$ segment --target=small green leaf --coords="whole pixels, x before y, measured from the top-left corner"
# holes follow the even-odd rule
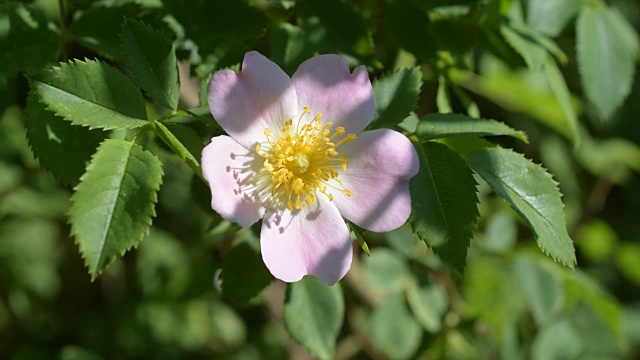
[[[420,91],[421,83],[421,72],[416,68],[406,69],[391,73],[386,74],[373,82],[373,88],[376,106],[376,114],[370,128],[390,128],[396,125],[410,114],[415,109]]]
[[[462,271],[466,263],[466,256],[478,215],[477,204],[476,184],[471,171],[460,155],[446,146],[435,142],[428,142],[417,148],[421,164],[420,173],[411,179],[410,185],[413,211],[412,218],[412,224],[414,232],[433,249],[435,253],[454,269]]]
[[[375,310],[369,322],[371,341],[374,347],[380,350],[389,358],[401,360],[410,358],[418,349],[422,336],[422,332],[420,326],[411,315],[401,294],[397,294],[390,297],[380,306]]]
[[[370,252],[370,256],[363,258],[363,277],[364,283],[373,289],[385,293],[395,293],[401,291],[405,286],[405,284],[409,278],[409,272],[406,260],[393,251],[385,248],[375,248]]]
[[[102,62],[87,60],[86,62],[78,61],[63,63],[58,67],[46,70],[31,77],[30,82],[32,87],[38,94],[42,103],[47,104],[47,110],[51,111],[76,125],[87,126],[91,129],[96,128],[110,129],[119,128],[135,128],[147,125],[144,100],[140,92],[130,80],[121,72]]]
[[[564,115],[567,124],[571,132],[571,138],[576,146],[580,143],[580,135],[578,128],[578,121],[576,113],[572,104],[571,94],[563,76],[555,61],[548,56],[543,66],[547,81]]]
[[[449,305],[447,296],[445,290],[439,285],[435,284],[421,285],[415,284],[408,288],[407,295],[409,305],[414,314],[416,319],[423,327],[427,331],[431,333],[438,333],[442,328],[442,322]]]
[[[635,69],[635,58],[634,49],[630,48],[628,36],[623,36],[619,33],[620,25],[615,23],[621,20],[619,16],[615,16],[613,11],[603,6],[584,6],[578,18],[576,31],[577,35],[577,58],[583,87],[590,102],[594,104],[600,115],[606,119],[611,117],[613,113],[622,103],[629,93],[633,82]]]
[[[577,359],[584,349],[584,345],[583,341],[569,320],[563,319],[548,326],[543,327],[533,340],[532,347],[532,360],[554,360]]]
[[[562,280],[552,269],[545,267],[543,262],[530,256],[519,256],[514,262],[514,275],[524,294],[530,310],[537,324],[540,326],[551,322],[557,318],[564,304],[565,296]]]
[[[116,258],[137,244],[148,232],[152,218],[155,214],[154,204],[157,200],[157,192],[162,181],[162,165],[157,157],[134,143],[116,139],[108,139],[101,144],[88,167],[71,199],[71,207],[69,211],[69,221],[71,225],[71,232],[75,238],[93,280]]]
[[[329,359],[333,358],[336,340],[343,320],[345,307],[342,289],[338,284],[330,287],[314,276],[306,276],[301,280],[289,285],[288,292],[284,307],[284,323],[290,336],[312,354],[320,359]]]
[[[202,170],[200,166],[199,159],[203,146],[203,145],[198,136],[188,127],[177,124],[168,125],[177,133],[181,136],[182,140],[178,137],[166,126],[164,124],[154,120],[151,124],[156,133],[176,154],[180,156],[195,173],[202,179]],[[184,142],[188,143],[185,146]]]
[[[328,33],[342,50],[352,52],[358,55],[366,57],[373,55],[373,47],[371,38],[368,32],[368,28],[366,23],[360,12],[355,9],[348,1],[340,0],[298,0],[296,5],[298,12],[303,7],[305,12],[313,13],[320,21]]]
[[[123,21],[128,17],[134,17],[139,10],[139,6],[130,3],[122,6],[113,6],[99,5],[93,6],[82,13],[80,17],[72,23],[68,30],[69,34],[83,46],[102,55],[111,60],[117,60],[121,59],[121,42],[119,36]]]
[[[505,199],[508,203],[528,224],[532,230],[539,246],[543,252],[572,269],[576,262],[573,243],[567,232],[561,195],[553,178],[540,166],[533,163],[520,154],[507,149],[497,148],[477,150],[467,155],[468,162],[472,169],[482,177],[493,189],[496,193]]]
[[[242,302],[247,301],[259,294],[267,285],[272,282],[273,278],[269,271],[266,267],[258,250],[254,248],[247,242],[241,242],[224,255],[221,275],[222,285],[222,295],[229,300],[236,302]]]
[[[566,25],[568,21],[576,15],[583,2],[574,0],[537,0],[533,1],[527,1],[527,21],[531,27],[535,30],[553,37],[559,35]]]
[[[528,67],[533,71],[537,71],[541,70],[547,58],[552,54],[562,63],[566,62],[567,58],[563,51],[550,39],[534,31],[524,24],[517,22],[512,22],[507,24],[501,24],[500,29],[501,33],[512,48],[518,52],[524,59]]]
[[[521,140],[528,144],[528,138],[525,133],[514,129],[501,122],[495,120],[485,119],[478,119],[460,114],[447,114],[431,113],[422,118],[416,129],[416,135],[422,140],[428,140],[448,137],[469,136],[490,136],[507,135]]]
[[[171,42],[164,35],[150,27],[138,21],[126,19],[122,27],[123,57],[143,90],[153,99],[161,105],[175,110],[178,106],[179,96],[179,80],[175,50]]]
[[[90,159],[101,141],[105,139],[108,133],[97,130],[90,130],[84,127],[74,126],[46,110],[44,105],[40,103],[36,94],[31,92],[28,97],[25,112],[25,124],[27,131],[27,138],[35,156],[39,161],[41,166],[53,174],[56,179],[62,183],[75,185],[85,170],[86,164]]]
[[[0,5],[0,65],[0,88],[3,88],[2,80],[11,77],[20,71],[35,71],[56,60],[58,52],[60,38],[43,14],[19,3],[9,2]]]

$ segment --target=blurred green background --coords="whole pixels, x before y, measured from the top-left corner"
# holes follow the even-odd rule
[[[205,85],[213,71],[238,64],[246,51],[257,49],[291,74],[301,62],[317,53],[339,53],[353,64],[367,64],[372,79],[399,68],[417,67],[424,81],[414,117],[434,112],[459,112],[502,121],[529,134],[530,145],[503,138],[489,139],[523,153],[552,172],[563,194],[569,230],[577,248],[578,266],[573,271],[553,262],[537,249],[531,232],[479,177],[480,217],[463,275],[449,270],[406,226],[387,234],[366,234],[370,256],[357,249],[352,270],[338,286],[344,297],[344,318],[335,347],[335,358],[412,359],[640,359],[640,84],[637,72],[640,5],[636,0],[594,1],[563,0],[351,1],[331,0],[215,1],[146,0],[76,1],[39,0],[0,4],[0,182],[0,359],[303,359],[312,357],[289,337],[282,320],[287,285],[274,281],[249,302],[234,302],[234,294],[222,297],[220,271],[226,259],[236,260],[238,273],[256,264],[257,230],[239,230],[209,209],[209,192],[190,169],[156,138],[145,144],[161,157],[165,174],[151,234],[92,283],[65,222],[72,186],[58,184],[31,154],[22,117],[29,86],[23,74],[70,58],[98,58],[108,61],[118,60],[118,34],[124,17],[138,17],[173,39],[180,60],[183,107],[197,107],[203,99]],[[540,56],[555,56],[572,97],[559,101],[545,69],[534,66],[539,54],[523,55],[504,28],[506,24],[530,36],[547,36],[558,45]],[[43,56],[16,62],[6,50],[16,40],[11,28],[20,25],[10,14],[16,7],[25,25],[56,46],[41,49]],[[609,60],[613,90],[621,91],[620,104],[600,103],[584,89],[592,87],[580,67],[598,59]],[[587,8],[612,12],[614,31],[579,27]],[[629,47],[580,50],[580,35],[622,37]],[[449,141],[451,147],[474,146],[471,139]],[[577,114],[578,126],[572,129],[570,112]],[[598,43],[589,37],[581,43]],[[412,116],[402,126],[411,127]]]

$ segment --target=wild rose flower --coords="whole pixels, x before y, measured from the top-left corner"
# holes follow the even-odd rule
[[[416,152],[410,141],[400,133],[386,129],[361,132],[373,119],[375,107],[372,87],[365,66],[359,66],[351,74],[347,61],[338,55],[322,55],[304,61],[291,79],[275,64],[257,52],[250,52],[245,55],[240,74],[227,70],[215,73],[208,86],[208,99],[211,113],[229,136],[216,136],[202,152],[202,169],[212,191],[212,208],[224,218],[246,228],[263,217],[260,239],[263,261],[275,277],[287,282],[299,281],[304,275],[315,275],[331,286],[346,274],[352,262],[352,247],[349,230],[342,217],[361,227],[376,232],[390,231],[403,225],[410,214],[409,179],[417,173],[419,164]]]

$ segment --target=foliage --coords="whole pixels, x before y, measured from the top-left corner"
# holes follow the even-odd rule
[[[512,0],[394,1],[298,0],[140,0],[134,1],[41,0],[0,2],[0,353],[11,359],[257,358],[278,359],[290,357],[404,359],[575,359],[634,358],[640,354],[640,271],[640,228],[640,136],[637,67],[640,51],[640,4],[630,0]],[[200,167],[200,153],[211,138],[224,133],[206,106],[206,84],[215,70],[238,69],[245,51],[258,50],[291,74],[302,61],[322,52],[346,56],[351,66],[366,65],[372,81],[377,110],[370,128],[392,128],[410,137],[420,157],[420,172],[411,180],[412,214],[406,225],[386,234],[368,233],[350,223],[355,249],[352,268],[344,280],[331,288],[312,276],[290,285],[274,281],[260,258],[257,226],[245,229],[224,220],[210,208],[210,193]]]

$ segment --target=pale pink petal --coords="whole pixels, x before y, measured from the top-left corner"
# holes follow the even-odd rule
[[[247,227],[263,217],[265,211],[260,201],[255,184],[255,175],[259,168],[260,162],[254,152],[249,151],[231,138],[227,136],[213,137],[210,144],[203,149],[201,163],[203,174],[211,189],[212,196],[211,205],[213,209],[221,215],[224,219],[238,223],[241,227]]]
[[[255,143],[265,141],[264,129],[269,128],[277,134],[283,126],[287,119],[297,119],[302,110],[298,109],[296,93],[290,78],[275,64],[259,53],[253,51],[245,54],[240,75],[230,70],[220,71],[214,74],[209,83],[208,92],[208,100],[210,110],[216,120],[231,137],[247,148],[253,149]]]
[[[339,179],[343,181],[344,187],[352,191],[352,196],[348,197],[345,193],[334,192],[334,202],[343,217],[366,229],[378,232],[390,231],[403,225],[411,214],[411,200],[409,190],[409,181],[412,176],[416,175],[419,169],[419,160],[413,145],[407,137],[395,131],[387,129],[379,129],[359,134],[357,140],[345,144],[338,149],[339,153],[348,157],[347,172],[339,174]]]
[[[305,275],[315,275],[329,285],[333,285],[345,275],[351,266],[352,256],[352,246],[348,228],[334,205],[324,196],[319,196],[316,202],[298,211],[291,212],[287,210],[277,214],[268,212],[263,221],[261,232],[261,250],[263,259],[267,267],[275,277],[287,282],[294,282],[299,280]]]
[[[345,128],[347,133],[359,133],[372,121],[375,111],[375,105],[372,86],[365,67],[360,65],[351,73],[346,59],[337,55],[328,54],[315,57],[303,62],[292,77],[298,97],[299,107],[308,106],[311,110],[312,115],[323,113],[322,123],[333,122],[334,126],[341,126]]]

